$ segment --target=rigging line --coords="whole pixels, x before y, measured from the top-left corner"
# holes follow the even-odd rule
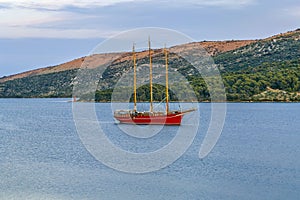
[[[152,53],[151,46],[150,35],[148,39],[149,51],[149,60],[150,64],[149,62],[150,66],[150,112],[153,112],[153,91],[152,86],[153,88],[152,83],[153,85],[152,80]]]

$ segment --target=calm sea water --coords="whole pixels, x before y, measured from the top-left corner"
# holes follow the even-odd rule
[[[116,199],[127,200],[168,199],[177,200],[188,199],[211,200],[220,199],[236,200],[253,199],[300,199],[300,103],[228,103],[226,123],[219,141],[209,156],[202,160],[198,158],[199,148],[206,132],[210,116],[210,104],[200,104],[201,119],[200,128],[194,143],[182,157],[170,166],[159,171],[140,175],[122,173],[106,167],[94,158],[85,148],[81,142],[77,133],[72,116],[72,104],[65,99],[0,99],[0,199],[70,199],[107,200]],[[161,135],[149,144],[143,140],[132,140],[121,133],[109,136],[122,148],[133,149],[137,147],[148,149],[150,144],[156,148],[170,140],[173,135]],[[106,130],[115,130],[117,125],[113,124],[113,119],[110,113],[110,104],[96,104],[99,118],[106,121]],[[168,129],[176,129],[175,126]]]

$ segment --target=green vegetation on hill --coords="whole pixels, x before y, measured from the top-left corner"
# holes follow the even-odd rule
[[[223,78],[226,89],[227,95],[227,99],[230,101],[262,101],[260,100],[269,101],[300,101],[300,96],[295,94],[300,91],[300,66],[298,62],[292,61],[293,62],[287,61],[286,62],[272,63],[265,63],[255,68],[249,67],[243,70],[236,72],[223,73]],[[277,98],[271,95],[266,94],[263,98],[258,98],[261,93],[267,92],[269,87],[274,90],[280,90],[286,92],[286,99]]]
[[[0,98],[20,98],[53,97],[68,97],[72,96],[72,81],[76,75],[76,70],[69,70],[55,73],[24,77],[24,78],[7,81],[3,83],[0,83]]]
[[[286,62],[274,63],[265,63],[255,68],[250,67],[234,72],[223,72],[222,75],[228,101],[300,101],[300,64],[296,61],[284,61]],[[210,94],[203,77],[199,76],[189,76],[188,79],[199,101],[210,101]],[[112,89],[107,89],[105,90],[99,90],[94,94],[90,94],[85,97],[87,100],[95,99],[95,101],[108,101],[111,99]],[[145,85],[137,90],[138,98],[139,101],[146,101],[150,99],[149,92],[149,86]],[[160,85],[154,85],[154,99],[159,102],[165,98],[165,87]],[[185,95],[179,93],[176,97],[175,93],[171,95],[171,101],[176,101]],[[182,93],[186,91],[185,89],[181,89]]]

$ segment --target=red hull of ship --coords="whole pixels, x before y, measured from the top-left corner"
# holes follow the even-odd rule
[[[171,114],[159,116],[138,116],[134,117],[126,116],[115,116],[115,117],[120,123],[133,124],[143,125],[147,125],[151,124],[152,125],[180,125],[182,120],[183,114],[179,113],[175,114]]]

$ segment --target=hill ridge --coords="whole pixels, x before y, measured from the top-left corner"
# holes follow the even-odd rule
[[[264,39],[256,40],[237,40],[193,42],[175,46],[169,48],[171,53],[169,59],[170,67],[182,74],[189,81],[197,95],[199,101],[210,101],[209,92],[204,81],[199,73],[187,61],[180,57],[176,56],[177,52],[183,51],[194,56],[198,56],[193,49],[201,47],[205,49],[209,55],[211,55],[216,65],[220,70],[224,83],[229,101],[300,101],[300,29],[279,34]],[[71,97],[73,85],[76,81],[77,70],[81,67],[88,68],[91,73],[99,66],[105,66],[107,67],[101,78],[97,90],[96,95],[87,93],[85,98],[91,100],[95,98],[98,101],[109,101],[112,90],[121,76],[132,67],[132,56],[131,52],[125,52],[121,53],[111,53],[97,54],[86,57],[82,57],[59,65],[42,68],[25,72],[18,74],[0,78],[0,97]],[[137,61],[142,65],[146,65],[149,63],[147,51],[137,52]],[[154,52],[153,57],[159,63],[164,63],[162,56],[162,49],[153,49]],[[143,90],[148,90],[147,86],[139,90],[143,95],[140,100],[143,101],[147,96]],[[157,98],[161,98],[165,94],[158,92]]]
[[[186,48],[190,48],[194,46],[198,46],[199,45],[205,49],[210,55],[214,56],[220,53],[222,53],[233,50],[252,43],[256,41],[257,40],[230,40],[226,41],[208,41],[194,42],[185,44],[177,45],[169,48],[172,48],[170,49]],[[77,69],[80,68],[86,57],[85,55],[84,57],[78,58],[58,65],[45,67],[31,70],[12,75],[6,76],[0,78],[0,82],[5,82],[11,80],[28,77],[28,76],[39,75],[57,72],[73,69]],[[143,52],[138,52],[136,57],[143,57],[148,55]],[[124,52],[124,57],[130,58],[131,60],[131,53],[129,52]],[[105,55],[116,54],[114,53],[106,53]],[[119,58],[120,61],[124,61],[124,59]],[[143,56],[139,56],[143,54],[146,54]],[[158,49],[156,50],[160,50],[162,49]]]

